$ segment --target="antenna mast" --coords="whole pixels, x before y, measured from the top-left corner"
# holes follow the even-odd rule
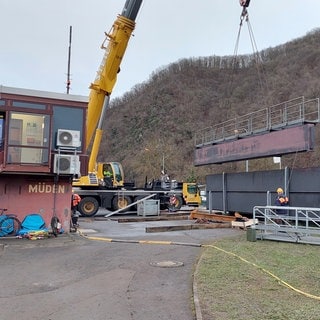
[[[69,94],[71,81],[70,76],[70,66],[71,54],[71,50],[72,34],[72,26],[70,26],[69,33],[69,42],[68,59],[68,63],[67,80],[67,94]]]

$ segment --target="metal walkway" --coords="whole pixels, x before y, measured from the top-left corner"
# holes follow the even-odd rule
[[[224,142],[253,135],[266,133],[275,130],[283,129],[290,126],[301,125],[307,123],[313,123],[315,124],[320,122],[320,113],[319,98],[307,100],[303,96],[298,98],[297,98],[262,109],[255,112],[226,121],[219,124],[202,129],[195,133],[195,146],[199,148],[209,144],[215,144]]]
[[[272,240],[288,242],[311,244],[320,245],[320,208],[290,207],[286,207],[288,213],[284,215],[277,214],[277,209],[282,209],[285,207],[269,206],[255,206],[253,213],[253,218],[258,219],[259,223],[255,225],[256,233],[256,238],[262,240]]]

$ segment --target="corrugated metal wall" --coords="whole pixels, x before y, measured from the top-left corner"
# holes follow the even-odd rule
[[[206,176],[207,204],[207,209],[213,209],[228,212],[252,213],[254,206],[264,206],[268,204],[268,198],[271,205],[274,205],[276,194],[276,190],[279,186],[284,189],[289,197],[290,206],[303,207],[315,207],[320,208],[320,167],[315,168],[297,169],[286,168],[282,170],[265,171],[234,173],[226,173],[210,175]]]

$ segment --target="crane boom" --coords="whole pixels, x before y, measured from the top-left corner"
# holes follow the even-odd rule
[[[99,187],[104,177],[104,171],[110,168],[113,175],[113,187],[123,186],[123,170],[121,164],[115,162],[105,163],[97,163],[97,158],[103,133],[102,127],[106,112],[109,106],[110,96],[117,80],[117,75],[120,70],[120,65],[125,53],[130,38],[135,27],[135,20],[142,4],[142,0],[126,0],[122,13],[118,15],[110,31],[105,34],[105,39],[101,47],[105,52],[94,82],[90,86],[90,92],[87,112],[86,133],[86,137],[85,141],[87,154],[90,154],[86,175],[73,179],[73,186],[85,188]],[[104,45],[108,42],[107,46]]]
[[[90,92],[87,116],[87,124],[86,147],[87,152],[94,135],[94,139],[90,154],[88,168],[88,172],[91,173],[95,172],[96,168],[96,162],[101,142],[103,131],[102,126],[105,113],[109,106],[109,102],[111,94],[117,79],[117,75],[120,70],[120,65],[132,33],[135,27],[135,20],[143,0],[127,0],[122,12],[115,21],[110,32],[105,34],[106,37],[101,47],[106,50],[95,80],[90,86],[91,91]],[[107,47],[103,46],[107,40],[109,42]]]
[[[113,89],[117,79],[117,74],[120,70],[120,65],[126,50],[128,42],[135,27],[135,20],[143,0],[127,0],[122,12],[115,21],[110,32],[105,34],[106,37],[102,47],[105,51],[105,53],[95,80],[90,86],[91,89],[89,99],[87,119],[87,125],[86,146],[87,150],[91,142],[97,126],[98,122],[101,117],[105,98],[111,95]],[[107,47],[103,46],[106,41],[110,41]]]

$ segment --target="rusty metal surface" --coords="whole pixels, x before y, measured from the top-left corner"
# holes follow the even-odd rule
[[[312,150],[314,143],[314,125],[310,124],[309,124],[271,132],[267,134],[256,135],[219,144],[211,145],[196,149],[194,163],[196,166],[221,163],[234,161],[264,157],[275,156],[292,153]]]

